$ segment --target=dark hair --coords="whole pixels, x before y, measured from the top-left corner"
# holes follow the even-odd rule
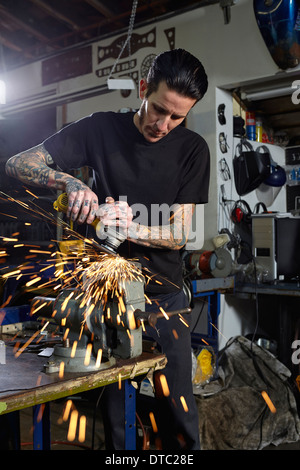
[[[190,97],[198,101],[203,97],[207,90],[208,86],[207,76],[204,67],[198,59],[188,52],[182,49],[175,49],[160,54],[156,57],[150,67],[147,77],[147,92],[146,96],[149,97],[151,93],[156,92],[161,81],[165,81],[169,89],[171,89],[184,96]]]

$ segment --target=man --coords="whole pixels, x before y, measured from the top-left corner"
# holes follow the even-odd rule
[[[105,225],[116,224],[127,234],[127,239],[118,250],[122,256],[139,260],[148,276],[145,291],[152,304],[146,308],[157,311],[160,306],[166,311],[184,308],[188,304],[182,289],[182,266],[180,252],[186,242],[186,227],[190,225],[195,203],[207,203],[209,182],[209,152],[206,142],[197,134],[181,126],[189,111],[204,96],[208,85],[205,71],[200,61],[185,50],[178,49],[159,54],[151,66],[146,80],[141,80],[140,91],[142,103],[138,113],[96,113],[66,127],[36,147],[11,158],[6,165],[7,173],[28,184],[41,185],[67,192],[69,203],[67,215],[77,222],[90,224],[97,216]],[[155,329],[148,327],[147,334],[156,340],[167,357],[168,363],[163,372],[166,377],[170,393],[168,397],[163,396],[158,403],[164,403],[156,417],[163,449],[199,449],[198,416],[192,391],[190,330],[177,315],[168,319],[159,319]],[[116,387],[111,386],[106,388],[105,419],[111,432],[107,434],[107,448],[124,449],[124,430],[119,426],[122,410],[122,400],[118,399]],[[77,168],[88,165],[95,172],[93,189],[66,173],[72,168]],[[170,222],[163,213],[157,218],[154,209],[161,206],[176,207],[176,214]],[[135,214],[132,208],[145,208],[142,214]],[[54,170],[49,166],[54,163],[62,170]],[[159,381],[155,380],[159,396]],[[181,405],[183,396],[186,406]]]

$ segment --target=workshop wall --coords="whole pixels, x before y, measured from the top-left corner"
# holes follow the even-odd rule
[[[216,89],[230,84],[274,75],[279,71],[265,45],[256,24],[251,1],[242,0],[231,8],[231,22],[225,26],[222,10],[218,5],[207,6],[154,24],[135,29],[131,57],[125,52],[119,62],[120,69],[114,76],[132,76],[136,83],[146,71],[152,56],[171,47],[183,47],[200,58],[206,68],[209,78],[209,89],[204,99],[193,108],[187,119],[187,126],[203,135],[208,142],[212,157],[212,172],[209,204],[205,208],[205,241],[216,235],[218,228],[218,216],[219,208],[218,201],[216,119]],[[7,104],[22,99],[34,101],[52,93],[60,94],[69,93],[105,84],[120,49],[120,41],[128,34],[124,32],[119,36],[107,38],[89,45],[92,63],[92,72],[69,78],[77,73],[73,61],[81,60],[80,54],[76,58],[76,51],[40,61],[1,76],[7,84]],[[98,110],[119,110],[125,108],[138,108],[140,103],[137,90],[127,93],[118,91],[109,92],[66,104],[58,109],[57,128]],[[72,64],[73,72],[68,74],[65,62]]]
[[[279,71],[268,51],[258,29],[251,0],[241,0],[231,8],[231,19],[229,24],[225,24],[222,10],[218,4],[200,8],[156,23],[134,29],[134,36],[130,57],[127,52],[121,57],[116,75],[121,79],[123,75],[132,77],[137,85],[139,80],[146,72],[152,57],[162,51],[175,47],[185,48],[198,57],[204,63],[209,79],[209,89],[204,99],[192,109],[187,119],[187,127],[201,134],[208,142],[211,153],[211,168],[210,201],[205,207],[205,219],[204,232],[205,246],[217,234],[220,227],[220,214],[222,210],[219,204],[218,145],[216,110],[216,95],[219,90],[231,83],[235,83],[273,76]],[[96,87],[105,84],[127,32],[123,32],[119,36],[107,37],[83,47],[85,55],[90,55],[92,63],[91,71],[79,75],[76,69],[76,60],[83,60],[80,50],[71,50],[65,55],[48,58],[0,76],[7,84],[7,106],[21,100],[36,102],[40,98],[65,94]],[[112,110],[116,111],[126,108],[138,109],[140,102],[137,90],[126,92],[114,91],[106,92],[75,101],[70,98],[69,102],[57,108],[57,128],[98,110]],[[229,336],[245,332],[244,316],[239,314],[236,308],[226,305],[226,318],[221,318],[222,327]],[[245,315],[247,324],[249,317]]]

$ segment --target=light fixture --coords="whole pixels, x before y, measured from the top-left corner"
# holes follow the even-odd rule
[[[109,90],[119,89],[124,90],[130,90],[135,89],[135,84],[133,80],[134,79],[127,78],[129,79],[111,79],[111,78],[107,80],[107,85]]]
[[[6,86],[4,81],[2,80],[0,80],[0,104],[5,104],[6,102]]]
[[[252,101],[257,101],[261,100],[274,98],[279,97],[293,95],[291,94],[295,92],[295,87],[294,88],[292,85],[279,88],[268,89],[262,90],[255,92],[242,92],[241,96],[243,100]]]

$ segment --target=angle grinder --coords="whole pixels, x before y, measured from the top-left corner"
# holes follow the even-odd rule
[[[103,250],[104,251],[109,254],[117,254],[116,251],[122,242],[123,243],[126,238],[126,234],[116,227],[108,226],[104,225],[99,219],[95,219],[91,224],[94,228],[97,236],[101,241],[100,245]],[[53,204],[54,209],[60,212],[66,213],[68,208],[68,197],[67,193],[61,193],[57,199]]]

